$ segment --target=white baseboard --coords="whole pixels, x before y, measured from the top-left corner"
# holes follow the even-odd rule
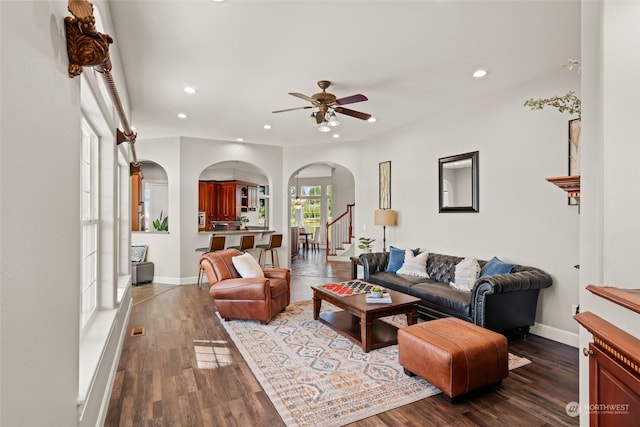
[[[186,277],[182,278],[175,277],[171,277],[155,276],[153,279],[153,283],[173,285],[188,285],[197,283],[197,276]],[[203,281],[206,281],[206,278],[203,278]]]
[[[327,258],[328,261],[345,262],[350,262],[350,257],[341,256],[329,255]]]
[[[543,324],[535,323],[530,329],[530,333],[555,341],[577,348],[579,348],[579,334],[570,332],[549,326]]]

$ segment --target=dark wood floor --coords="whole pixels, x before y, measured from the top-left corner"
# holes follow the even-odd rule
[[[215,308],[206,288],[200,289],[195,285],[175,286],[148,284],[133,289],[134,304],[128,330],[139,327],[146,328],[143,336],[128,336],[125,340],[106,419],[107,426],[283,426],[282,420],[214,314]],[[534,363],[512,371],[499,388],[475,392],[453,405],[440,395],[431,397],[352,424],[356,426],[449,426],[551,426],[578,425],[578,419],[567,416],[565,410],[567,403],[578,400],[578,350],[531,334],[527,339],[509,339],[510,352],[529,358]],[[292,299],[310,298],[309,285],[349,279],[350,263],[323,263],[320,256],[311,254],[292,260]],[[202,349],[206,350],[207,368],[199,368]]]

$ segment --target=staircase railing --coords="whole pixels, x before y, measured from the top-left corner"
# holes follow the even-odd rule
[[[351,244],[353,236],[353,210],[356,204],[348,204],[346,211],[330,222],[326,224],[325,236],[327,236],[326,256],[336,255],[338,250],[344,249],[344,244]]]

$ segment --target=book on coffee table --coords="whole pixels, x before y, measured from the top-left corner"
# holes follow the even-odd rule
[[[383,293],[382,297],[373,296],[369,293],[367,293],[365,297],[366,303],[377,304],[388,304],[392,303],[391,297],[389,293]]]

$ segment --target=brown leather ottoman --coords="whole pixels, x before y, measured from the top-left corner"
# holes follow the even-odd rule
[[[398,332],[399,363],[403,366],[407,375],[417,375],[436,386],[453,401],[455,397],[480,387],[500,382],[508,376],[508,352],[507,339],[502,335],[456,318],[442,318],[401,328]]]

